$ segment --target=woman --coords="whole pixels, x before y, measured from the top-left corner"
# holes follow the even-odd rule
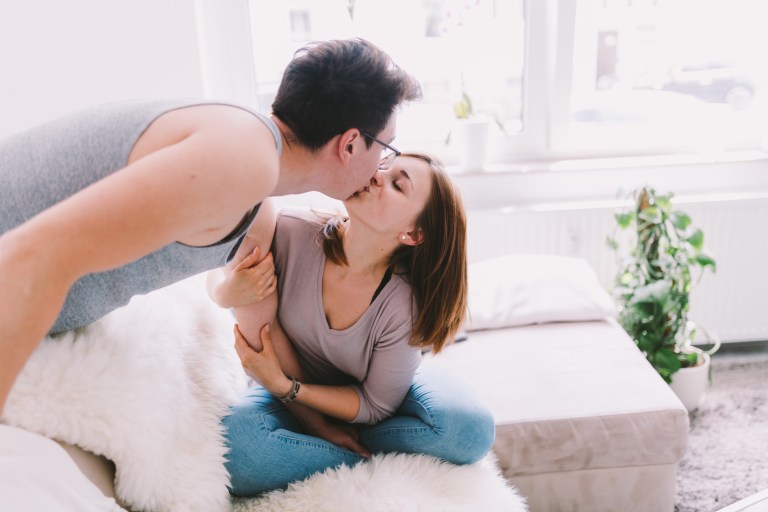
[[[439,164],[425,155],[405,154],[397,158],[390,169],[378,173],[369,184],[344,202],[349,217],[320,219],[308,213],[283,213],[278,219],[274,237],[275,268],[279,278],[279,322],[262,329],[260,352],[251,348],[246,341],[259,342],[258,325],[248,321],[254,307],[235,309],[243,331],[236,329],[236,348],[248,373],[260,384],[224,419],[230,449],[228,465],[234,495],[252,495],[282,487],[327,468],[359,462],[372,453],[391,452],[426,453],[457,464],[473,463],[487,453],[494,439],[494,419],[460,381],[433,368],[418,368],[422,349],[438,352],[460,327],[466,308],[466,222],[460,198]],[[268,263],[258,268],[269,291]]]

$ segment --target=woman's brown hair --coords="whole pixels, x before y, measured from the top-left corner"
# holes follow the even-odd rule
[[[390,265],[410,283],[419,309],[414,326],[410,344],[417,347],[428,348],[437,353],[454,337],[463,322],[467,306],[466,216],[459,192],[446,173],[443,164],[435,158],[421,153],[404,153],[400,156],[414,158],[424,161],[430,166],[432,179],[431,190],[425,206],[416,219],[415,229],[422,232],[422,242],[414,246],[400,245],[391,256]],[[328,218],[322,230],[322,242],[326,257],[335,263],[345,265],[346,259],[343,249],[344,224],[342,217]]]

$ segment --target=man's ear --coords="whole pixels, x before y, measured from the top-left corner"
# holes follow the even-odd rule
[[[418,245],[423,242],[423,231],[419,229],[405,233],[401,233],[399,239],[402,244],[413,246]]]
[[[356,149],[355,146],[356,141],[361,138],[360,132],[355,128],[351,128],[340,135],[337,149],[339,157],[344,161],[346,161],[353,156]]]

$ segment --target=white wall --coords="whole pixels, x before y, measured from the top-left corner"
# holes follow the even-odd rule
[[[118,100],[149,97],[200,97],[203,91],[193,0],[3,0],[0,5],[0,137],[85,106]]]

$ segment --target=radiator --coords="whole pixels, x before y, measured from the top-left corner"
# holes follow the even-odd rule
[[[768,340],[768,272],[766,260],[768,253],[768,195],[741,195],[675,198],[672,204],[690,215],[694,224],[705,233],[705,247],[717,260],[717,273],[707,272],[692,293],[690,318],[720,336],[723,342],[736,342]],[[489,210],[472,210],[468,212],[468,250],[470,262],[510,253],[556,254],[583,258],[589,262],[606,288],[610,290],[619,266],[616,253],[608,248],[606,239],[615,229],[614,212],[630,207],[629,202],[594,202],[570,204],[547,204]]]

